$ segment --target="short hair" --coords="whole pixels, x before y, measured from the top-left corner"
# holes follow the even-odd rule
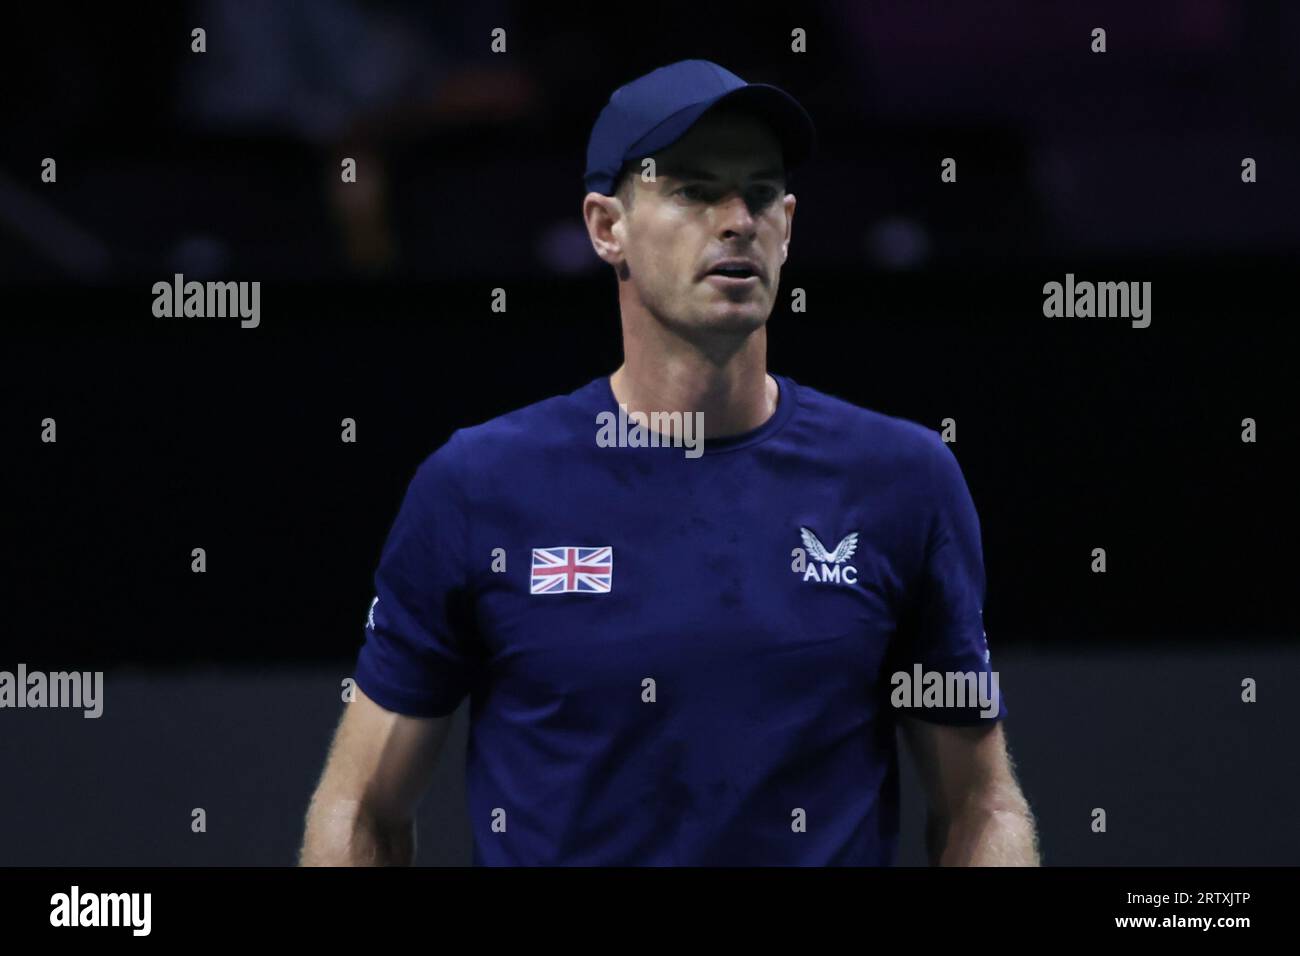
[[[634,161],[628,161],[623,166],[615,180],[614,194],[621,200],[625,208],[631,210],[635,193],[634,179],[637,170]]]

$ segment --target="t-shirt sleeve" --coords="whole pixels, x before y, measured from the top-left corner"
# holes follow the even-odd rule
[[[433,717],[451,713],[472,687],[478,667],[467,561],[467,520],[464,498],[455,477],[456,435],[420,465],[408,486],[384,545],[374,579],[375,592],[356,665],[355,681],[364,693],[385,709],[412,716]]]
[[[907,618],[892,655],[892,690],[906,715],[938,723],[969,724],[1001,719],[1007,715],[996,672],[992,669],[983,618],[986,584],[980,525],[975,506],[958,461],[949,447],[934,433],[926,431],[927,446],[921,484],[925,499],[921,510],[927,517],[924,549]],[[923,700],[927,679],[935,686],[931,673],[943,676],[941,706],[914,706],[918,698]],[[909,695],[916,683],[921,678],[921,690]],[[896,677],[901,671],[909,676],[906,682]]]

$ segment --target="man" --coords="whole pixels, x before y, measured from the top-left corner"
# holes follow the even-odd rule
[[[984,711],[937,694],[922,707],[900,690],[900,675],[937,673],[990,677],[982,620],[984,580],[978,519],[956,460],[934,431],[833,399],[766,370],[766,323],[775,303],[796,204],[785,175],[811,151],[812,123],[797,102],[775,87],[748,84],[713,63],[686,60],[653,72],[617,90],[592,129],[583,213],[594,250],[617,271],[625,364],[581,388],[458,432],[417,469],[382,554],[356,685],[308,816],[302,861],[308,864],[410,863],[414,846],[413,816],[453,711],[467,694],[471,701],[467,783],[476,864],[876,865],[894,862],[898,832],[897,726],[911,746],[930,802],[927,841],[933,863],[1036,864],[1032,818],[1012,772],[1000,724],[1000,695]]]

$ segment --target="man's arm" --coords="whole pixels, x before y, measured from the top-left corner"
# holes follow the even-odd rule
[[[1000,721],[973,726],[942,725],[902,716],[900,721],[908,748],[917,767],[929,804],[925,843],[932,866],[1038,866],[1039,860],[1033,816],[1016,779]]]
[[[326,766],[308,809],[304,839],[299,861],[301,866],[356,866],[411,865],[415,851],[415,810],[426,788],[439,752],[450,728],[451,716],[436,718],[414,718],[387,711],[356,688],[355,700],[347,706],[331,747]]]

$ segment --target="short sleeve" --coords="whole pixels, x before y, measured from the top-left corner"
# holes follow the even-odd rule
[[[464,500],[455,478],[456,435],[421,464],[411,480],[384,545],[374,578],[375,594],[365,626],[363,645],[359,653],[354,679],[364,693],[386,709],[411,716],[432,717],[450,714],[473,686],[477,665],[466,550],[467,521]]]
[[[1007,713],[997,673],[992,668],[983,619],[986,584],[980,525],[973,500],[955,454],[936,434],[926,431],[927,447],[921,485],[924,497],[920,510],[926,517],[925,543],[908,613],[891,656],[891,692],[897,695],[893,704],[909,716],[938,723],[971,724],[1004,718]],[[925,689],[937,687],[935,675],[942,677],[942,696],[929,696],[940,705],[915,705],[926,700]],[[898,674],[908,674],[906,682]]]

